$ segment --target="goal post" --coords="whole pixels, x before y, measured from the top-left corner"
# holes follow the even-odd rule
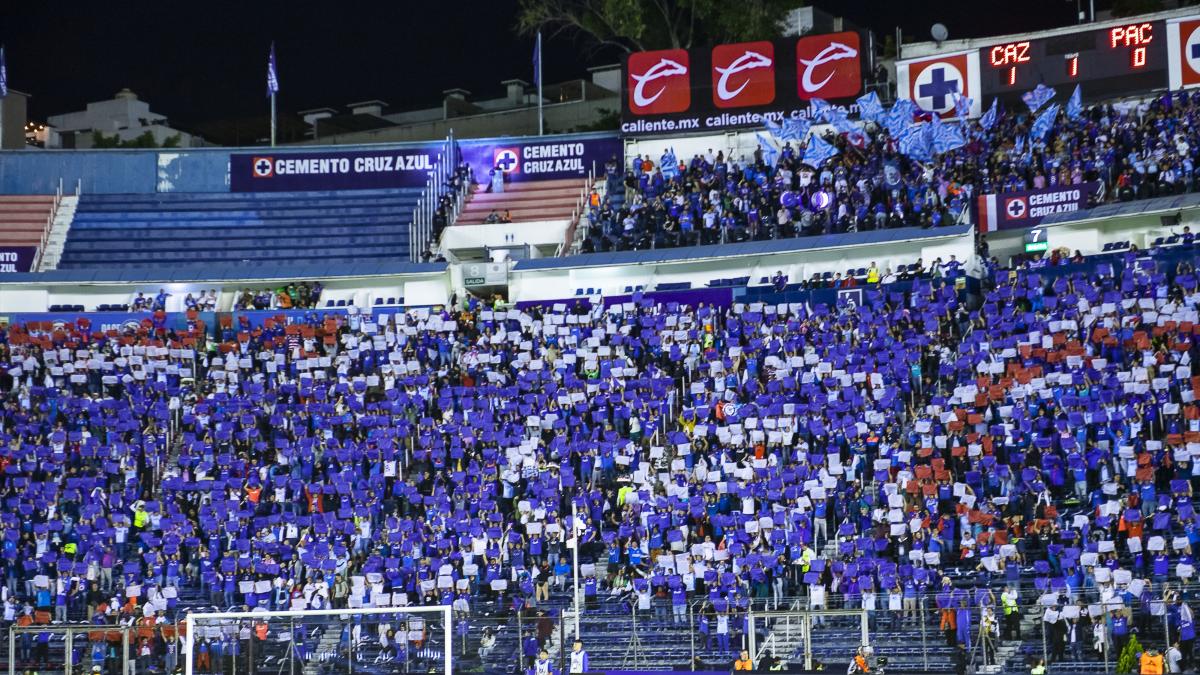
[[[450,605],[334,609],[226,612],[188,612],[181,629],[183,675],[302,675],[328,669],[338,672],[337,665],[344,664],[343,673],[372,670],[372,665],[423,662],[436,669],[439,660],[446,674],[452,673],[453,635],[453,613]]]

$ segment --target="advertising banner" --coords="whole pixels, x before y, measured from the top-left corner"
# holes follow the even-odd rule
[[[632,53],[623,60],[622,129],[624,136],[712,131],[761,126],[765,117],[777,122],[786,117],[809,117],[811,100],[819,98],[843,108],[848,113],[858,110],[852,101],[863,92],[863,73],[868,61],[867,45],[858,32],[845,32],[796,38],[721,45],[708,49],[677,49]]]
[[[430,172],[434,166],[441,144],[431,144],[426,147],[351,151],[291,152],[274,154],[267,147],[259,154],[230,154],[230,191],[235,192],[295,191],[378,189],[424,186]]]
[[[598,176],[603,174],[605,163],[611,159],[622,165],[623,145],[618,137],[614,135],[600,138],[564,138],[552,140],[533,140],[517,138],[459,141],[463,161],[471,165],[476,182],[486,182],[492,168],[504,173],[507,182],[515,182],[586,177],[593,166]]]
[[[0,246],[0,274],[30,272],[33,266],[38,246]]]
[[[1099,192],[1100,182],[1093,181],[1074,185],[1064,185],[1029,191],[982,195],[978,197],[978,227],[981,232],[989,232],[1028,228],[1038,225],[1045,217],[1056,214],[1076,212],[1086,208],[1090,199]]]

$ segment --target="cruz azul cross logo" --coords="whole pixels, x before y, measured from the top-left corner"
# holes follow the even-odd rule
[[[774,44],[764,41],[758,42],[716,46],[712,52],[713,103],[718,107],[725,108],[770,104],[775,98]]]
[[[804,37],[796,42],[797,76],[797,93],[800,98],[806,100],[816,98],[829,99],[846,98],[860,93],[862,79],[859,35],[854,31],[833,34]]]
[[[497,148],[494,152],[494,160],[493,165],[503,173],[508,174],[519,173],[520,165],[520,154],[518,149],[514,148]]]
[[[1200,20],[1185,20],[1179,22],[1176,28],[1179,32],[1179,43],[1182,57],[1179,70],[1181,75],[1180,86],[1194,86],[1200,84]]]
[[[1005,203],[1005,211],[1009,219],[1014,220],[1024,218],[1027,212],[1027,203],[1025,197],[1008,198]]]
[[[627,88],[629,93],[628,104],[631,111],[636,114],[657,114],[681,112],[690,107],[689,62],[688,51],[681,49],[633,53],[629,56]]]
[[[254,157],[251,164],[252,168],[253,176],[257,178],[269,178],[273,176],[274,172],[274,167],[273,158],[267,157]]]
[[[943,56],[923,61],[914,62],[898,67],[898,78],[902,84],[901,97],[906,96],[922,110],[944,116],[953,115],[956,101],[960,96],[975,97],[978,86],[978,63],[965,54]]]

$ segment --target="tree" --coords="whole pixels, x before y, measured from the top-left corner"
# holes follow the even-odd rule
[[[527,36],[544,29],[551,36],[560,35],[581,36],[599,48],[613,48],[625,52],[670,48],[688,48],[699,45],[773,38],[780,32],[779,24],[789,10],[800,5],[794,0],[742,0],[738,2],[724,2],[720,0],[521,0],[518,14],[517,31]]]
[[[1117,17],[1126,17],[1159,11],[1164,9],[1162,0],[1114,0],[1111,9],[1112,16]]]
[[[1116,669],[1116,673],[1120,674],[1133,673],[1138,672],[1140,665],[1138,661],[1137,655],[1143,651],[1136,634],[1132,634],[1118,658]]]

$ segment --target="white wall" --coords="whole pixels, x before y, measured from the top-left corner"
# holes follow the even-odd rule
[[[0,294],[0,312],[31,312],[44,311],[49,304],[47,291],[43,289],[4,289]]]
[[[403,286],[404,290],[403,296],[405,305],[413,306],[420,305],[436,305],[448,303],[450,286],[448,275],[435,279],[405,282]]]
[[[556,245],[563,244],[570,219],[553,220],[515,223],[467,225],[458,225],[444,229],[441,238],[441,245],[444,250],[478,249],[490,246],[494,247],[509,246],[515,243],[536,245]]]
[[[573,268],[526,272],[514,271],[511,275],[509,299],[519,301],[560,299],[577,297],[576,289],[598,289],[602,295],[623,295],[627,286],[645,285],[647,291],[662,283],[690,282],[693,288],[704,287],[713,280],[749,276],[749,285],[758,285],[762,277],[771,277],[780,270],[793,282],[826,272],[841,273],[876,263],[882,268],[911,263],[922,257],[927,265],[939,256],[946,261],[952,254],[965,263],[973,254],[973,234],[939,238],[765,255],[653,264]]]

